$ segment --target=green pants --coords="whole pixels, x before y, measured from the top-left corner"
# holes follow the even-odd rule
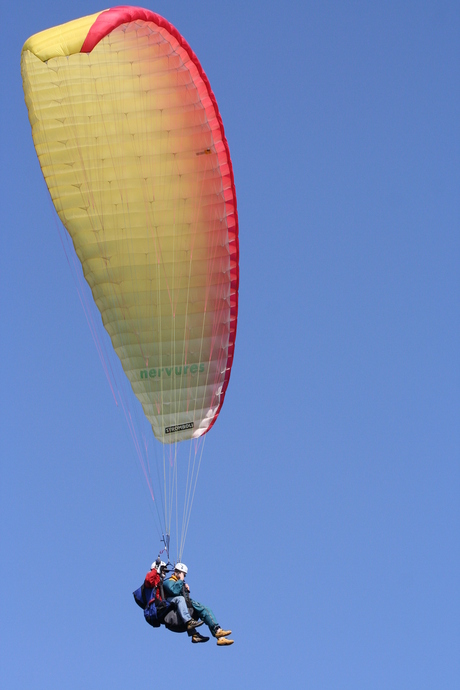
[[[198,616],[208,627],[212,635],[214,635],[215,631],[219,629],[219,625],[212,611],[195,600],[191,599],[191,603],[194,610]]]

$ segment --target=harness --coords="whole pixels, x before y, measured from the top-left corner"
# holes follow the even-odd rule
[[[171,604],[165,600],[162,579],[155,588],[145,587],[145,581],[133,594],[135,601],[144,611],[144,617],[147,623],[154,627],[160,627],[164,618],[171,608]],[[160,595],[160,599],[156,598],[157,590]]]

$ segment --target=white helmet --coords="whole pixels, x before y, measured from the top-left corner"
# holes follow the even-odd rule
[[[152,563],[150,570],[154,570],[154,569],[159,573],[160,573],[162,568],[166,568],[166,563],[162,561],[158,558],[154,563]]]
[[[182,572],[185,574],[187,574],[188,570],[187,566],[185,564],[181,563],[177,563],[174,567],[175,570],[181,572]]]

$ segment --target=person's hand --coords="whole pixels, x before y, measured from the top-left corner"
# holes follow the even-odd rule
[[[184,586],[187,591],[190,592],[190,590],[189,585],[185,583]]]

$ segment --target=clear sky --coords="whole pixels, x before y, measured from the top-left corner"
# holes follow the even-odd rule
[[[187,688],[304,688],[314,690],[456,690],[460,687],[459,246],[459,59],[460,5],[453,1],[287,1],[282,3],[178,1],[146,6],[174,23],[198,55],[220,105],[234,167],[240,222],[241,273],[239,326],[233,371],[223,411],[207,441],[185,552],[192,595],[213,608],[221,625],[233,629],[234,647],[192,646],[186,636],[149,628],[131,597],[159,550],[150,507],[123,416],[115,405],[88,328],[57,231],[54,214],[34,150],[21,84],[20,51],[25,39],[41,30],[104,8],[87,0],[17,1],[2,11],[2,76],[1,391],[1,686],[6,690],[124,690],[164,684]]]

